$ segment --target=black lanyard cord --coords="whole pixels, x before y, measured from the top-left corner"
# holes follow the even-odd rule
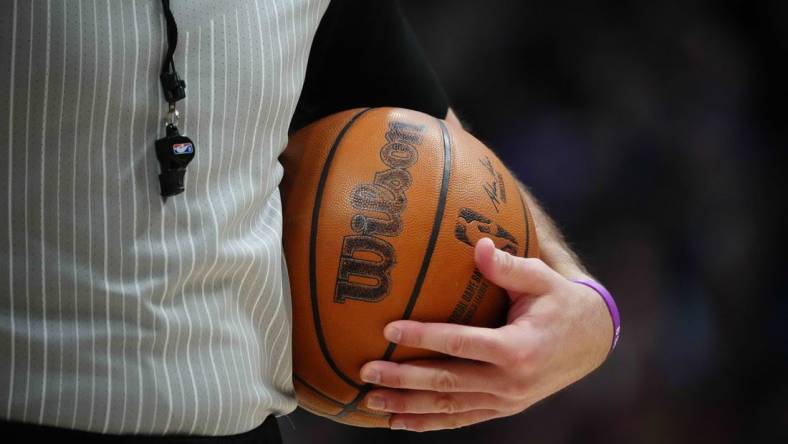
[[[186,83],[178,76],[173,58],[177,45],[177,26],[171,9],[169,0],[162,0],[163,11],[166,19],[168,46],[167,54],[162,66],[160,78],[166,100],[170,106],[166,120],[166,135],[154,143],[161,170],[159,177],[161,195],[165,198],[182,193],[185,188],[184,180],[187,166],[194,157],[195,153],[194,143],[185,135],[181,135],[178,129],[178,112],[176,108],[176,102],[185,98]]]
[[[162,68],[160,78],[166,99],[171,105],[185,97],[185,82],[179,76],[176,70],[173,58],[177,45],[178,35],[176,22],[170,7],[170,0],[162,0],[163,11],[165,17],[167,30],[168,48],[166,56]]]

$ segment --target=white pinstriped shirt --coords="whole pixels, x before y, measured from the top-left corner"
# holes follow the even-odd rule
[[[187,84],[187,98],[178,104],[182,114],[180,129],[196,143],[196,159],[188,166],[185,193],[163,202],[159,195],[154,141],[164,135],[163,116],[167,109],[158,78],[166,43],[160,0],[0,0],[0,321],[0,418],[105,433],[166,433],[216,435],[241,433],[258,426],[268,414],[283,414],[295,408],[291,378],[289,298],[281,247],[281,205],[277,187],[283,171],[276,159],[287,142],[287,130],[303,81],[310,44],[328,0],[173,0],[172,5],[180,36],[174,62]]]

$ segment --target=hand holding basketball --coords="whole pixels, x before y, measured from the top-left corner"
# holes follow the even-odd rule
[[[384,331],[387,340],[403,345],[441,352],[456,358],[414,361],[399,364],[385,361],[372,361],[362,368],[360,378],[383,387],[369,393],[364,401],[368,408],[392,413],[391,428],[424,431],[460,427],[495,418],[516,414],[578,380],[599,366],[605,359],[613,333],[605,303],[592,289],[570,281],[538,259],[515,257],[495,248],[492,242],[485,238],[477,243],[475,253],[477,266],[487,279],[507,290],[511,299],[507,325],[494,329],[451,324],[396,321],[387,325]]]

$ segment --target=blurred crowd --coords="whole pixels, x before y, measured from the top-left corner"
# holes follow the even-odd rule
[[[783,66],[788,46],[788,1],[741,2],[699,1],[623,2],[403,0],[402,5],[447,91],[453,107],[470,131],[494,149],[542,202],[591,271],[616,296],[622,315],[622,339],[613,356],[591,376],[519,415],[460,430],[422,434],[370,431],[333,424],[300,411],[280,421],[287,443],[409,442],[424,443],[733,443],[788,442],[788,273],[784,262],[786,126],[783,109],[788,98],[788,70]]]

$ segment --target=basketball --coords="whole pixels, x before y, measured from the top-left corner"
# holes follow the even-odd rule
[[[436,353],[389,344],[382,335],[385,324],[400,319],[496,327],[504,324],[509,303],[506,292],[485,280],[474,264],[474,245],[479,238],[490,237],[499,248],[517,256],[538,257],[538,247],[533,221],[513,176],[492,152],[467,132],[420,112],[394,108],[353,109],[326,117],[294,133],[281,158],[285,173],[281,186],[283,203],[284,247],[292,295],[294,384],[301,407],[341,423],[366,427],[389,427],[389,416],[366,410],[360,402],[373,386],[360,381],[359,369],[371,360],[402,361],[436,357]]]

